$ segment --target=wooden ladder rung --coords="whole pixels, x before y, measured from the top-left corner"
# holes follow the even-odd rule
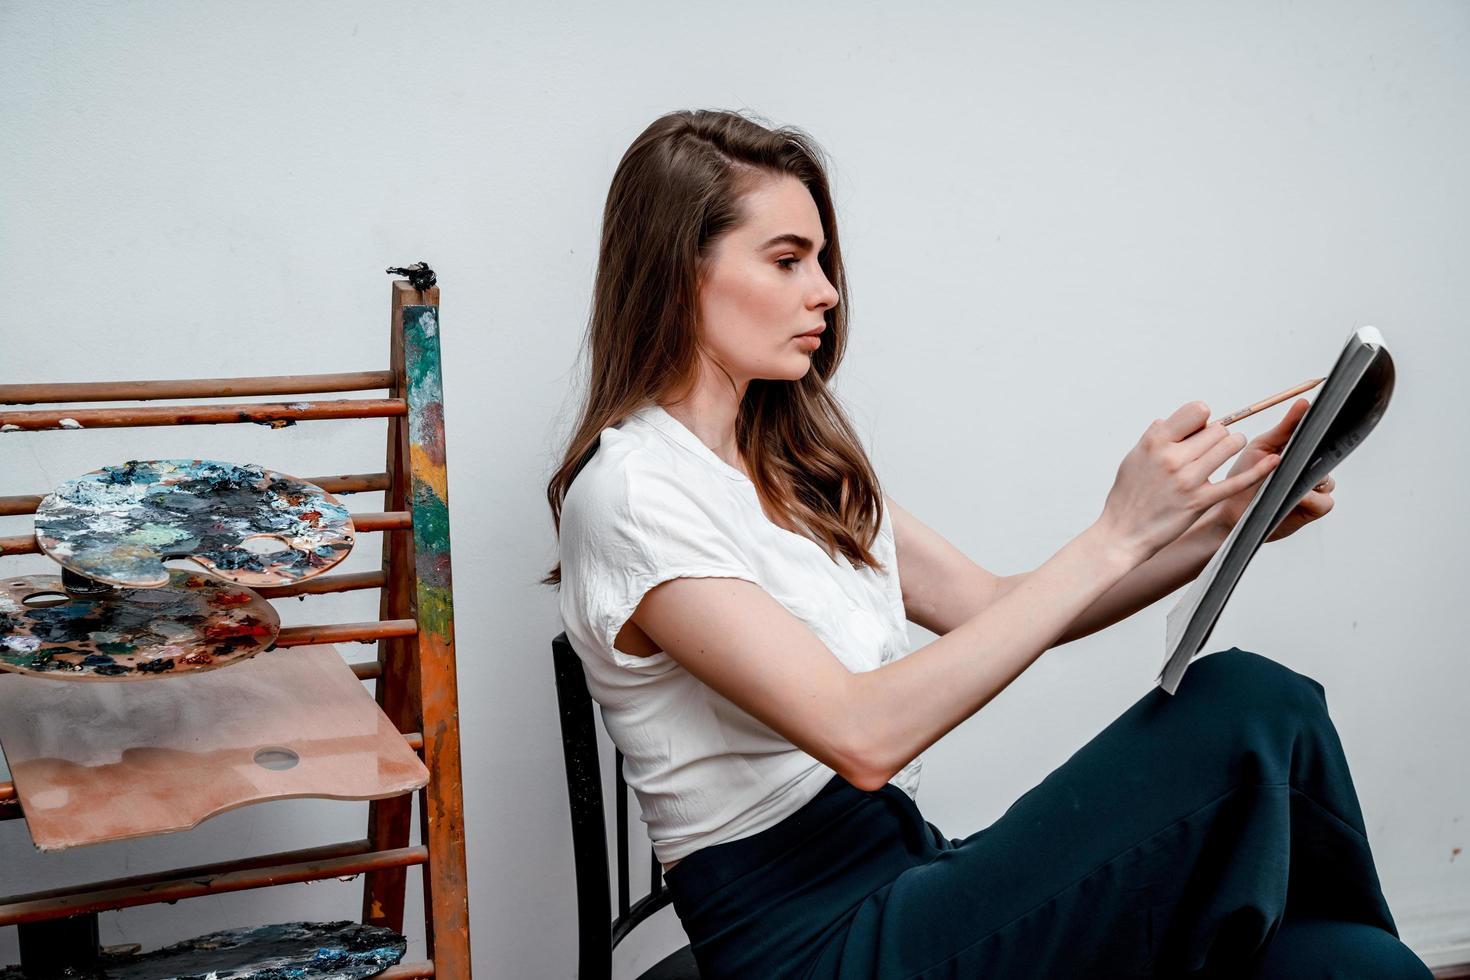
[[[368,512],[352,515],[354,529],[359,532],[411,530],[413,525],[411,511],[392,511],[388,512]]]
[[[375,679],[381,676],[382,666],[378,660],[348,664],[356,677],[361,680],[370,679]]]
[[[375,980],[413,980],[413,978],[431,978],[435,976],[435,969],[432,961],[423,961],[407,964],[401,963],[373,976]]]
[[[0,404],[45,404],[77,402],[299,394],[392,389],[395,373],[387,371],[231,378],[0,385]]]
[[[0,926],[30,922],[249,889],[353,875],[378,870],[426,864],[428,857],[428,847],[414,846],[376,851],[364,840],[171,871],[93,883],[77,888],[61,889],[0,899]]]
[[[25,554],[39,553],[40,549],[34,534],[16,536],[0,537],[0,555]]]
[[[285,627],[280,630],[275,643],[277,647],[346,642],[373,642],[380,639],[417,636],[417,622],[411,618],[354,623]]]
[[[281,427],[299,421],[336,419],[385,418],[408,415],[406,400],[391,399],[350,399],[281,403],[246,403],[215,405],[185,405],[160,407],[0,411],[0,432],[211,424],[258,423]]]
[[[265,598],[285,598],[298,596],[337,593],[363,589],[380,588],[386,583],[386,573],[381,569],[373,571],[321,575],[288,585],[268,587],[255,587],[253,591]]]

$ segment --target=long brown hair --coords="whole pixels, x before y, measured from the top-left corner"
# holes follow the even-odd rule
[[[848,297],[834,209],[822,153],[808,135],[792,127],[768,128],[738,114],[724,111],[676,111],[656,119],[628,148],[614,173],[605,208],[593,300],[584,348],[589,357],[586,399],[560,465],[546,491],[558,534],[562,503],[572,481],[596,451],[600,433],[649,402],[671,402],[694,382],[699,348],[696,326],[700,257],[741,219],[740,198],[755,177],[791,175],[808,187],[819,213],[828,244],[817,260],[840,299],[824,312],[827,328],[807,373],[798,381],[751,379],[738,411],[735,440],[764,508],[855,566],[884,567],[868,550],[877,534],[883,508],[881,488],[864,451],[828,383],[842,359],[847,337]],[[541,584],[560,584],[560,562]]]

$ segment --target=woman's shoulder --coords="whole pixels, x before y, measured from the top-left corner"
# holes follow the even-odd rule
[[[687,457],[668,446],[665,442],[633,427],[604,429],[598,448],[570,484],[563,502],[562,521],[600,526],[627,521],[646,524],[671,510],[684,510],[692,506],[701,507],[710,500],[711,478],[706,467],[692,464]]]

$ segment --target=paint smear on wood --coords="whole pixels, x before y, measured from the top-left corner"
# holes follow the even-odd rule
[[[411,490],[414,527],[418,622],[421,631],[428,631],[452,645],[452,578],[451,574],[445,437],[440,350],[436,307],[430,306],[404,306],[403,319],[411,472]]]

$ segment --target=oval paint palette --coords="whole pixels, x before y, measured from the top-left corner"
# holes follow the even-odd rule
[[[400,961],[407,949],[406,937],[389,929],[350,921],[330,922],[297,922],[221,931],[179,942],[149,953],[128,955],[103,952],[94,966],[66,970],[66,976],[87,977],[96,980],[187,980],[208,977],[214,980],[263,980],[286,977],[302,980],[356,980],[377,975]],[[27,980],[35,975],[15,966],[0,969],[0,980]]]
[[[206,460],[131,461],[89,473],[63,484],[39,504],[35,519],[36,538],[43,552],[71,571],[106,584],[134,588],[156,588],[170,581],[165,560],[189,558],[221,578],[246,586],[275,586],[293,583],[319,574],[342,560],[352,548],[354,531],[349,512],[334,496],[312,484],[256,466]]]
[[[173,570],[165,588],[117,589],[93,597],[65,593],[60,575],[17,576],[0,580],[0,669],[63,679],[142,679],[221,666],[251,657],[273,644],[279,631],[279,616],[269,602],[249,589],[220,582],[202,574]]]

